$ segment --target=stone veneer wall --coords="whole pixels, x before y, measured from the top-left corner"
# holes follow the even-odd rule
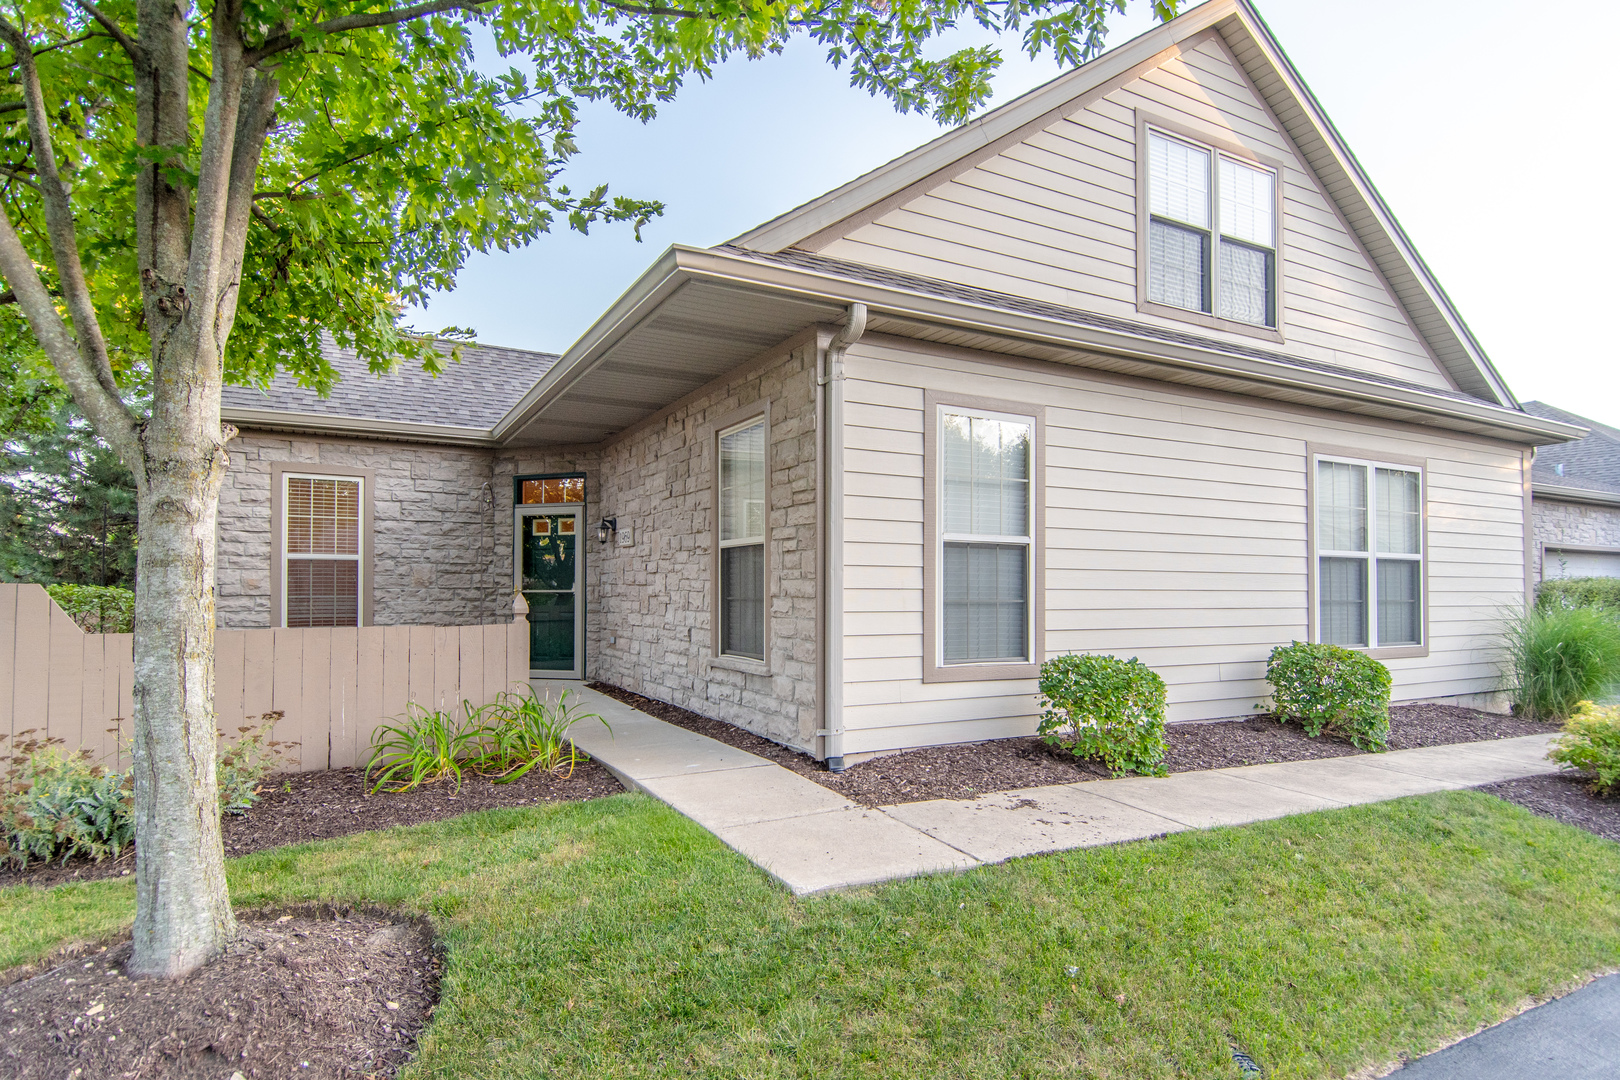
[[[1607,547],[1620,549],[1620,508],[1551,501],[1540,497],[1532,499],[1532,515],[1537,561],[1537,581],[1542,579],[1541,554],[1543,547]]]
[[[495,546],[499,493],[492,473],[493,453],[486,450],[246,431],[229,445],[230,465],[220,499],[216,612],[220,627],[243,628],[271,626],[270,465],[277,460],[374,469],[373,620],[374,624],[471,625],[510,620],[510,551],[506,552],[504,577]],[[509,511],[503,533],[509,547],[511,531]]]
[[[586,543],[588,676],[723,720],[791,746],[817,751],[818,693],[816,486],[815,345],[808,344],[742,370],[730,381],[604,448],[571,452],[517,452],[497,454],[495,469],[500,520],[510,522],[514,475],[582,471],[587,474]],[[770,517],[770,616],[768,674],[737,670],[715,661],[712,641],[714,426],[718,420],[764,399],[770,399],[769,513]],[[611,515],[633,540],[631,547],[597,543],[595,523]],[[512,580],[510,542],[502,546],[501,574]]]

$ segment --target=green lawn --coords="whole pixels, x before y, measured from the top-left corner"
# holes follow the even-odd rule
[[[1264,1064],[1267,1077],[1328,1077],[1423,1050],[1509,1012],[1517,1001],[1620,964],[1620,846],[1536,817],[1484,795],[1464,791],[1056,856],[797,901],[698,827],[645,797],[626,795],[584,804],[474,814],[447,822],[265,852],[231,862],[231,888],[239,906],[322,900],[394,905],[434,917],[451,956],[441,1005],[409,1077],[1234,1077],[1233,1040]],[[133,887],[120,881],[0,892],[0,968],[38,957],[65,940],[115,931],[131,918]]]

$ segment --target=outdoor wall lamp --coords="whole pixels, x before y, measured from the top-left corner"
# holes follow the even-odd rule
[[[597,538],[600,544],[606,544],[609,540],[610,534],[616,537],[617,531],[616,517],[604,517],[600,522],[597,529]]]

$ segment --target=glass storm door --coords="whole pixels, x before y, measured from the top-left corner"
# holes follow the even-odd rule
[[[579,509],[524,508],[518,509],[516,563],[518,570],[518,586],[529,606],[531,678],[582,678],[583,649],[582,616],[584,607],[580,593],[580,513]]]

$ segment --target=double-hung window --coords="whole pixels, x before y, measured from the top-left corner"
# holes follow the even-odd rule
[[[360,625],[362,588],[361,517],[363,479],[289,474],[282,475],[284,518],[283,595],[285,599],[285,625],[289,627],[348,627]]]
[[[1373,649],[1422,646],[1423,642],[1424,478],[1420,467],[1325,457],[1315,458],[1315,516],[1317,557],[1318,637],[1325,643]]]
[[[1152,303],[1213,315],[1220,319],[1263,327],[1276,327],[1277,227],[1275,172],[1227,155],[1211,147],[1148,129],[1147,299]]]
[[[719,653],[760,661],[765,659],[767,490],[767,424],[762,417],[718,433],[719,584]]]
[[[1033,628],[1034,513],[1034,418],[941,406],[938,415],[938,565],[939,665],[1031,663]]]

